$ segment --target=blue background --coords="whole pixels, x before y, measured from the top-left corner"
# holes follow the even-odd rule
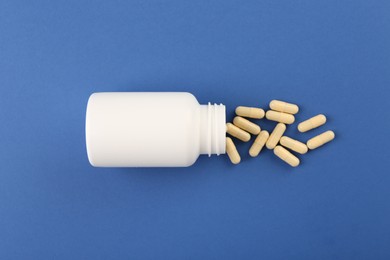
[[[390,1],[272,1],[79,1],[28,1],[0,0],[0,259],[390,259],[390,194],[389,145],[390,115],[389,111],[390,85]],[[89,94],[100,91],[191,91],[201,103],[222,102],[227,106],[228,118],[232,119],[236,105],[260,106],[266,109],[271,98],[299,103],[301,110],[297,117],[298,122],[319,113],[325,113],[329,120],[325,126],[305,134],[298,133],[295,124],[289,128],[287,134],[302,141],[331,128],[337,134],[334,142],[300,157],[303,162],[299,168],[290,168],[267,150],[254,160],[247,155],[250,144],[237,143],[243,158],[241,165],[233,166],[226,156],[201,157],[191,168],[143,169],[130,168],[108,169],[90,167],[86,156],[84,126],[86,104]],[[275,124],[259,122],[263,128],[271,130]]]

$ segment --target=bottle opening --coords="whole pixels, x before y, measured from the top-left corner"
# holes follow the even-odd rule
[[[201,105],[200,118],[201,127],[200,134],[200,154],[207,154],[210,156],[213,154],[218,154],[216,155],[224,154],[226,149],[226,107],[222,104],[216,104],[212,105],[209,101],[208,105]]]

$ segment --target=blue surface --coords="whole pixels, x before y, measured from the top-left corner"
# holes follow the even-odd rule
[[[23,1],[1,0],[0,8],[0,259],[386,259],[390,259],[390,190],[389,149],[390,115],[389,111],[390,85],[390,1],[151,1]],[[296,124],[288,129],[288,134],[303,141],[327,129],[333,129],[337,135],[335,141],[302,157],[302,165],[294,170],[267,151],[254,160],[246,154],[250,144],[238,144],[244,160],[239,166],[232,166],[226,156],[201,157],[193,167],[168,169],[103,169],[90,167],[86,156],[84,128],[86,102],[90,94],[99,91],[190,91],[203,103],[210,101],[226,104],[230,120],[236,105],[266,106],[273,98],[296,102],[302,107],[296,121],[301,121],[318,113],[325,113],[330,120],[325,126],[305,134],[297,133]],[[270,130],[274,124],[260,122],[264,128]]]

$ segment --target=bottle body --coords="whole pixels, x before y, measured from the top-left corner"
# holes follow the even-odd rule
[[[200,154],[225,153],[225,135],[224,131],[225,119],[225,107],[223,106],[200,105],[194,96],[190,93],[178,92],[110,92],[106,93],[93,93],[88,102],[86,118],[86,138],[88,157],[91,165],[101,167],[183,167],[192,165],[197,159]]]

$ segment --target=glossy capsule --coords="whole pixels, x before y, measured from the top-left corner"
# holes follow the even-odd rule
[[[284,133],[286,129],[286,125],[282,123],[278,123],[269,137],[266,143],[266,147],[269,149],[274,149],[277,144]]]
[[[269,133],[265,130],[264,130],[260,132],[260,133],[256,138],[249,151],[249,153],[251,157],[255,157],[258,156],[265,144],[269,137]]]
[[[310,130],[318,127],[325,124],[327,120],[326,116],[322,114],[320,114],[318,115],[313,117],[302,122],[298,125],[298,128],[299,132],[306,132]]]
[[[329,130],[319,135],[314,137],[307,141],[307,144],[308,148],[312,150],[317,148],[331,141],[335,138],[335,135],[333,131]]]
[[[291,114],[281,112],[270,110],[266,112],[266,118],[269,120],[287,124],[291,124],[294,123],[295,119],[295,117]]]
[[[231,123],[227,123],[226,125],[227,133],[235,137],[244,142],[248,142],[250,139],[250,134],[247,132],[239,128]]]
[[[280,140],[280,144],[285,147],[290,149],[291,150],[301,154],[303,154],[307,153],[308,149],[307,145],[306,144],[286,136],[282,136]]]
[[[265,115],[264,109],[252,107],[238,106],[235,111],[236,115],[249,118],[260,119],[264,117]]]
[[[283,147],[279,145],[277,146],[276,146],[274,150],[274,154],[287,163],[291,166],[293,167],[297,167],[300,163],[300,161],[296,156],[291,153],[286,149]]]
[[[237,164],[240,163],[241,159],[241,158],[238,152],[234,143],[230,137],[226,137],[226,151],[230,160],[233,164]]]
[[[299,108],[297,105],[278,100],[272,100],[269,105],[271,109],[277,111],[291,114],[295,114],[298,113],[299,109]]]
[[[254,135],[256,135],[260,133],[261,129],[257,124],[253,123],[246,119],[242,117],[238,116],[236,116],[233,121],[233,124],[238,127]]]

